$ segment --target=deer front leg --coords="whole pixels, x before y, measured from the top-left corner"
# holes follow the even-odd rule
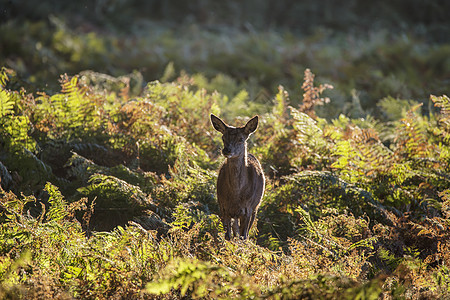
[[[238,218],[234,218],[232,229],[233,229],[233,233],[234,237],[240,236],[239,235],[239,220]]]
[[[242,215],[240,218],[240,232],[241,238],[245,240],[248,238],[249,226],[250,220],[250,216],[246,215]]]
[[[224,227],[225,233],[225,238],[226,240],[230,240],[231,238],[231,218],[228,216],[222,218],[222,222]]]
[[[254,222],[256,215],[257,212],[255,211],[253,211],[251,215],[250,222],[249,220],[248,230],[250,231],[251,228]]]

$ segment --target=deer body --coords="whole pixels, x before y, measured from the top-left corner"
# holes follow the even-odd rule
[[[231,237],[231,222],[234,218],[233,229],[234,235],[239,235],[244,239],[248,239],[248,233],[253,223],[262,197],[264,192],[264,175],[259,161],[252,155],[247,153],[247,146],[246,142],[250,134],[256,130],[258,123],[258,116],[254,117],[243,127],[235,127],[227,125],[216,116],[211,115],[211,120],[214,128],[223,134],[224,147],[222,153],[227,159],[220,168],[217,183],[217,194],[220,211],[220,216],[226,232],[224,237],[229,240]]]

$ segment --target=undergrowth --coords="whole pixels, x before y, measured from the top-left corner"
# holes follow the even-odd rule
[[[282,85],[262,116],[259,130],[249,142],[249,150],[261,160],[267,178],[266,191],[249,241],[225,241],[215,197],[216,170],[222,159],[219,155],[220,139],[213,131],[208,120],[210,112],[227,116],[229,123],[245,123],[242,118],[232,119],[234,108],[246,106],[249,98],[242,94],[233,98],[204,88],[204,78],[182,74],[178,79],[149,82],[142,91],[134,93],[128,77],[115,78],[92,72],[60,78],[61,90],[55,94],[31,93],[7,84],[17,81],[14,70],[3,68],[0,75],[0,239],[0,297],[16,299],[162,299],[177,298],[362,299],[441,298],[450,297],[450,184],[449,171],[450,101],[446,95],[429,97],[436,108],[425,114],[420,104],[404,100],[404,105],[393,105],[398,99],[386,97],[379,107],[390,120],[386,123],[371,116],[356,119],[343,115],[327,120],[316,115],[317,106],[333,100],[321,95],[330,85],[317,85],[310,69],[303,73],[303,105],[292,105],[288,91]],[[102,84],[107,78],[107,90]]]
[[[448,80],[450,49],[448,45],[449,27],[445,12],[449,6],[442,1],[438,4],[416,0],[414,4],[404,0],[394,4],[389,1],[373,2],[369,10],[363,0],[353,0],[341,4],[285,1],[280,2],[247,0],[220,4],[213,1],[198,1],[183,5],[174,0],[168,2],[133,0],[134,5],[120,1],[87,3],[83,5],[63,6],[54,0],[44,0],[36,10],[21,2],[7,2],[1,13],[7,16],[0,25],[0,65],[15,69],[24,80],[10,82],[18,88],[25,86],[30,90],[58,92],[57,78],[61,73],[91,75],[84,70],[93,70],[118,76],[95,76],[91,84],[111,90],[117,90],[127,85],[131,96],[138,95],[145,81],[159,79],[163,82],[175,80],[180,71],[185,70],[191,74],[196,83],[211,94],[216,90],[228,98],[218,102],[249,116],[252,111],[267,112],[266,107],[279,84],[294,95],[302,95],[301,82],[304,68],[310,67],[319,75],[317,81],[331,83],[336,88],[327,94],[334,99],[324,108],[318,107],[316,113],[322,117],[337,118],[342,111],[355,118],[381,114],[377,106],[380,100],[389,95],[403,99],[426,102],[429,93],[449,94]],[[246,105],[238,105],[234,98],[251,99]],[[290,100],[297,106],[301,103],[302,97],[295,96]],[[215,24],[227,10],[226,23]],[[378,23],[390,18],[393,23],[385,27]],[[155,14],[166,15],[167,20],[155,19]],[[204,22],[192,19],[196,15],[202,18],[209,16]],[[421,24],[422,17],[430,18],[429,23]],[[179,15],[183,9],[188,9],[191,13]],[[279,19],[272,24],[268,23],[268,18]],[[374,16],[373,12],[380,12],[380,16]],[[9,11],[17,11],[8,17]],[[338,24],[347,24],[341,29]]]

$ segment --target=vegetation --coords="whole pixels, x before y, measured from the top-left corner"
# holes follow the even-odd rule
[[[408,101],[409,107],[387,106],[391,98],[383,99],[383,108],[393,107],[402,111],[386,111],[388,116],[402,116],[386,124],[372,118],[352,119],[344,116],[328,121],[314,115],[314,107],[327,101],[320,95],[329,85],[315,86],[312,71],[305,70],[303,106],[297,108],[287,105],[289,95],[281,86],[274,100],[273,111],[263,115],[259,132],[251,141],[251,151],[260,157],[268,176],[267,189],[250,242],[225,241],[214,194],[220,141],[209,126],[208,112],[232,115],[227,109],[244,104],[241,98],[228,99],[220,93],[209,93],[195,77],[182,76],[172,83],[150,82],[139,96],[131,98],[127,81],[117,81],[111,91],[98,88],[85,76],[61,76],[61,92],[51,96],[44,93],[34,94],[8,88],[8,82],[14,82],[15,71],[3,68],[1,79],[1,220],[1,297],[78,298],[230,297],[295,298],[302,297],[375,299],[382,294],[389,297],[441,297],[450,293],[449,262],[450,193],[449,166],[450,102],[448,96],[430,96],[438,111],[425,116],[420,113],[420,105]]]
[[[270,107],[272,97],[281,83],[291,95],[302,95],[301,84],[304,70],[309,67],[318,75],[317,82],[331,84],[336,88],[328,95],[334,99],[326,108],[317,110],[322,117],[337,118],[341,112],[354,118],[364,117],[368,114],[379,117],[381,113],[376,104],[386,96],[402,99],[412,99],[426,104],[431,93],[437,95],[450,94],[449,84],[450,48],[447,43],[450,32],[446,11],[450,10],[450,2],[441,0],[428,1],[416,0],[382,0],[369,4],[362,0],[303,2],[287,0],[280,1],[266,0],[229,1],[222,3],[207,0],[186,2],[177,0],[159,1],[132,0],[84,1],[82,5],[78,3],[62,4],[57,0],[46,0],[34,7],[19,1],[6,1],[3,20],[0,24],[0,65],[14,69],[24,81],[18,84],[32,91],[58,92],[59,87],[57,79],[60,74],[76,75],[88,69],[118,77],[130,76],[130,88],[137,94],[144,82],[173,80],[182,71],[202,77],[209,83],[203,86],[211,93],[216,90],[230,98],[245,96],[240,92],[245,89],[251,104],[260,107],[259,112],[268,112],[261,107]],[[295,106],[301,104],[301,97],[290,99]]]
[[[0,299],[176,299],[181,298],[328,299],[450,299],[450,124],[448,20],[445,1],[409,1],[407,13],[401,1],[378,1],[373,7],[391,17],[377,18],[358,0],[343,1],[350,6],[289,1],[228,1],[221,4],[211,1],[90,1],[84,5],[47,0],[31,9],[20,1],[8,1],[0,26],[0,93]],[[260,114],[259,130],[249,139],[249,151],[260,159],[267,178],[265,194],[248,241],[225,240],[215,194],[217,171],[224,159],[220,154],[221,140],[208,121],[211,112],[234,124],[244,124],[249,116]]]

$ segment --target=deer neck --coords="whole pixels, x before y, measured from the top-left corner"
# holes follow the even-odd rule
[[[239,156],[231,158],[227,158],[227,167],[229,175],[230,184],[237,187],[240,187],[246,184],[247,180],[247,147],[245,147],[245,149]]]

